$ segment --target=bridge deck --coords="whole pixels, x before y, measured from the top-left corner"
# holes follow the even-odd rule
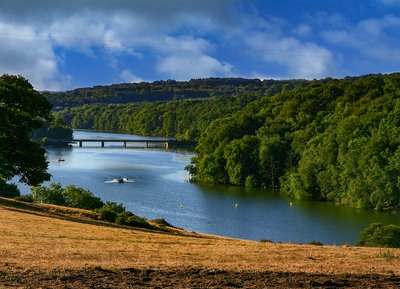
[[[107,138],[101,139],[96,139],[98,138],[94,139],[74,139],[69,143],[79,143],[79,147],[82,147],[83,142],[96,142],[101,143],[101,147],[105,147],[105,143],[123,143],[123,146],[126,147],[128,143],[144,143],[144,147],[147,148],[150,142],[151,143],[162,143],[165,148],[168,148],[172,145],[170,144],[175,142],[175,140],[173,139],[105,139]]]
[[[158,143],[173,142],[176,140],[170,139],[163,139],[165,140],[159,139],[74,139],[70,142],[139,142]]]

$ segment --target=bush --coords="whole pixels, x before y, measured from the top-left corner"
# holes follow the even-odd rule
[[[62,188],[60,183],[51,183],[49,187],[39,186],[35,187],[31,189],[33,202],[42,203],[52,204],[77,208],[89,210],[100,208],[104,205],[100,198],[94,196],[92,192],[72,185]]]
[[[125,212],[119,213],[115,221],[116,224],[124,225],[128,225],[127,219],[130,217],[135,216],[133,213],[128,211],[129,212]]]
[[[311,241],[307,243],[308,245],[323,246],[323,243],[318,241]]]
[[[360,239],[357,241],[356,245],[360,246],[377,247],[390,247],[395,248],[400,247],[400,227],[395,225],[385,225],[378,223],[373,223],[363,230],[360,235]]]
[[[20,196],[20,192],[18,188],[15,184],[7,184],[4,180],[0,179],[0,195],[1,197],[12,198],[18,197]]]
[[[63,189],[62,193],[66,201],[66,205],[71,207],[84,209],[88,210],[92,210],[97,209],[103,207],[104,203],[102,202],[100,198],[94,196],[92,192],[89,191],[82,188],[77,187],[73,185],[70,185]]]
[[[273,243],[273,241],[268,239],[261,239],[260,242],[263,243]]]
[[[99,219],[105,221],[113,223],[115,222],[117,217],[117,213],[112,210],[111,210],[107,208],[101,208],[97,210],[97,212],[99,215]]]
[[[34,202],[39,203],[43,203],[59,205],[66,205],[66,200],[63,194],[63,191],[60,183],[53,183],[49,185],[51,186],[50,187],[38,186],[31,188],[32,196]]]
[[[15,197],[15,200],[26,202],[33,203],[34,201],[34,200],[31,194],[27,194],[29,195],[18,196],[20,197]]]
[[[107,201],[103,206],[103,208],[107,208],[117,213],[117,214],[121,214],[121,213],[125,212],[126,208],[125,207],[122,203],[118,204],[115,202],[111,202]]]
[[[135,215],[128,217],[126,221],[126,225],[134,227],[143,228],[147,228],[149,229],[153,227],[148,223],[146,219],[139,217]]]
[[[153,220],[153,222],[159,225],[169,227],[174,227],[163,218],[159,218],[161,219],[157,219]]]

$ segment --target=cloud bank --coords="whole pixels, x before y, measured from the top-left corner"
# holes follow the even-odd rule
[[[378,60],[398,65],[400,60],[398,44],[400,20],[398,16],[389,14],[352,23],[346,17],[335,12],[323,11],[310,16],[306,11],[301,22],[292,22],[288,19],[268,14],[268,9],[259,8],[260,1],[226,0],[170,0],[166,1],[152,0],[100,0],[96,1],[84,0],[57,1],[53,0],[3,0],[0,4],[0,73],[20,74],[26,76],[38,90],[61,90],[73,88],[80,78],[79,68],[95,62],[99,67],[92,68],[108,73],[109,82],[136,82],[144,80],[173,79],[184,80],[194,78],[215,76],[220,77],[263,75],[288,78],[317,78],[342,74],[347,71],[344,61],[346,50],[355,50],[363,57],[359,62]],[[373,0],[392,6],[397,4],[398,0]],[[248,63],[256,63],[255,67],[250,67]]]

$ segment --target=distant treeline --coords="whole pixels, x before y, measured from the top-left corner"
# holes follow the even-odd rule
[[[284,85],[288,88],[292,85],[305,82],[301,80],[293,81],[283,81],[251,79],[235,78],[206,78],[204,79],[195,79],[188,81],[177,81],[173,80],[135,83],[129,83],[106,86],[97,86],[89,88],[81,88],[65,92],[41,92],[54,106],[58,110],[63,108],[95,103],[112,104],[122,104],[147,101],[150,102],[194,98],[202,98],[225,95],[248,94],[264,95],[265,91],[270,91],[272,87],[279,84]]]
[[[225,117],[239,111],[258,98],[271,96],[277,93],[299,87],[305,86],[308,82],[304,80],[278,81],[267,81],[236,79],[209,79],[205,80],[192,80],[188,82],[176,82],[172,81],[156,82],[160,91],[167,91],[171,83],[189,91],[190,84],[197,84],[191,88],[196,94],[197,89],[204,89],[207,83],[209,95],[218,94],[224,86],[230,87],[232,95],[212,96],[204,98],[181,98],[168,101],[147,102],[137,102],[126,104],[112,104],[98,103],[66,108],[57,112],[57,116],[61,118],[74,128],[99,130],[104,131],[117,131],[122,133],[174,137],[180,140],[194,141],[198,139],[201,133],[209,126],[211,122],[221,117]],[[216,90],[211,90],[212,84],[215,84]],[[163,88],[160,83],[167,85]]]
[[[400,211],[400,73],[387,75],[370,75],[352,78],[305,81],[258,82],[259,86],[250,84],[233,94],[195,99],[177,99],[166,102],[142,103],[123,105],[88,105],[66,109],[57,114],[75,127],[174,137],[190,140],[198,140],[197,154],[188,168],[194,181],[212,183],[279,188],[283,193],[295,199],[327,200],[355,207],[391,211]]]

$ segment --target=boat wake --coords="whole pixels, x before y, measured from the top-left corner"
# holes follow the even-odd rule
[[[117,178],[110,180],[105,181],[104,183],[134,183],[135,181],[135,179],[131,178],[123,178],[119,177],[121,178]]]

